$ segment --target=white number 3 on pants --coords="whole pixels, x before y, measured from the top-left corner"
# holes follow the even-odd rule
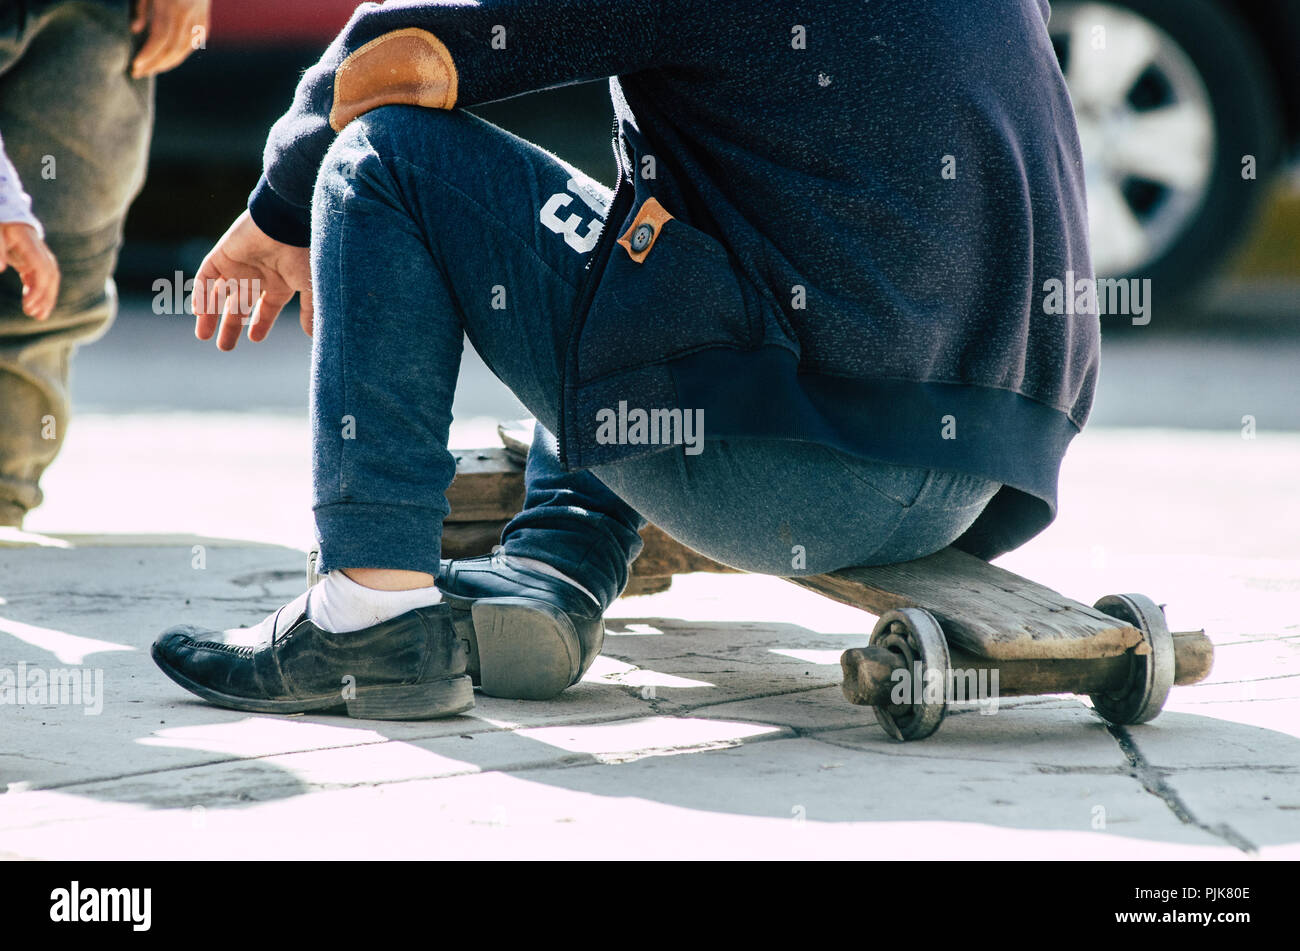
[[[595,246],[602,230],[609,207],[608,199],[589,184],[573,177],[567,181],[568,192],[555,193],[545,202],[540,211],[540,222],[548,229],[563,236],[567,244],[576,251],[584,254],[590,252]],[[561,218],[558,213],[572,205],[575,193],[595,215],[588,219],[576,213]]]

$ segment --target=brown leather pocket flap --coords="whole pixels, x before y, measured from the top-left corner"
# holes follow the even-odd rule
[[[618,240],[618,244],[624,247],[631,259],[637,263],[642,263],[656,242],[665,223],[673,218],[654,197],[649,197],[642,205],[632,223]]]

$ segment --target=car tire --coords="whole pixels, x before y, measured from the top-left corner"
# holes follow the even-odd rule
[[[1108,256],[1118,266],[1106,268],[1107,250],[1098,245],[1105,239],[1096,226],[1093,234],[1094,263],[1099,277],[1151,279],[1151,313],[1154,322],[1177,322],[1180,313],[1195,309],[1200,290],[1216,274],[1252,222],[1280,158],[1282,116],[1278,95],[1266,67],[1267,59],[1241,19],[1214,0],[1119,0],[1119,2],[1089,2],[1054,3],[1050,31],[1069,80],[1069,57],[1073,54],[1062,41],[1063,32],[1072,18],[1109,7],[1138,16],[1171,40],[1199,78],[1203,100],[1208,102],[1213,140],[1204,151],[1209,165],[1195,202],[1188,195],[1179,195],[1182,206],[1173,220],[1160,222],[1163,230],[1151,241],[1145,258]],[[1094,171],[1098,163],[1088,156],[1088,141],[1083,137],[1085,105],[1076,98],[1086,162],[1089,165],[1089,202],[1101,201]],[[1152,193],[1158,196],[1152,206],[1163,213],[1156,189],[1149,182],[1128,183],[1120,191],[1150,201]],[[1119,315],[1102,315],[1103,330],[1134,323]],[[1245,156],[1254,156],[1257,175],[1253,179],[1243,175]],[[1178,56],[1173,71],[1197,99],[1195,84],[1177,67]],[[1105,159],[1105,145],[1093,159]],[[1178,83],[1163,83],[1177,93]],[[1142,92],[1149,99],[1162,93]]]

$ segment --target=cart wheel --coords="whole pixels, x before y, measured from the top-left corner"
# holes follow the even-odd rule
[[[947,688],[950,659],[948,646],[940,626],[932,614],[922,609],[906,608],[887,612],[881,616],[871,635],[870,644],[874,647],[883,647],[897,654],[904,660],[909,677],[902,683],[908,687],[908,703],[874,706],[875,715],[888,734],[898,741],[922,739],[934,733],[946,715]],[[934,670],[941,672],[938,701],[927,699],[926,672]]]
[[[1111,723],[1124,725],[1148,722],[1160,713],[1175,678],[1175,658],[1174,645],[1162,609],[1150,599],[1140,594],[1103,596],[1094,606],[1097,610],[1130,624],[1142,632],[1150,651],[1145,654],[1133,654],[1130,678],[1127,687],[1121,692],[1089,695],[1098,713]]]

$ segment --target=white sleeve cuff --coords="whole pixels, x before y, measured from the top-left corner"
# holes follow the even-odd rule
[[[0,138],[0,223],[21,223],[30,225],[35,228],[39,237],[44,238],[44,231],[40,222],[32,212],[30,196],[24,191],[15,168],[3,150],[3,140]]]

